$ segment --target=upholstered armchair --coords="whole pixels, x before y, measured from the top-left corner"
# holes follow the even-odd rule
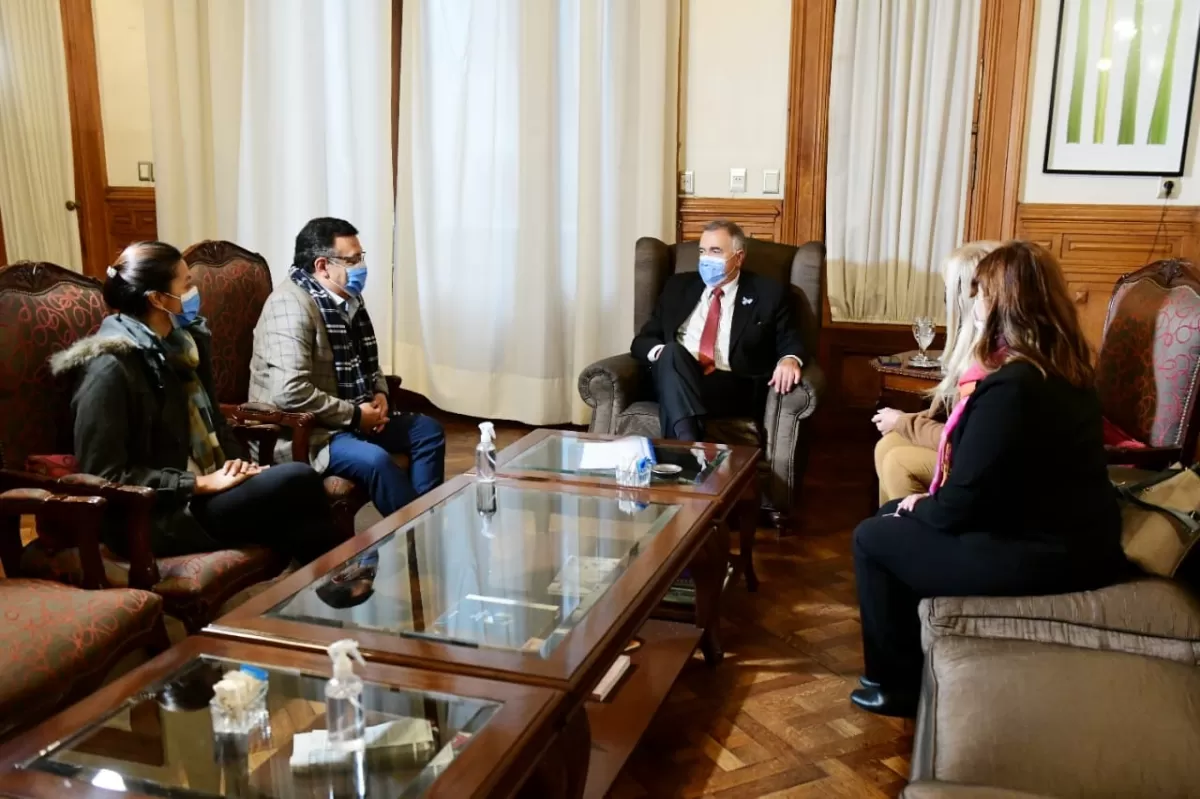
[[[92,541],[97,541],[106,504],[103,498],[69,496],[44,490],[17,488],[0,472],[0,557],[8,577],[0,579],[0,645],[4,652],[4,679],[0,681],[0,738],[7,737],[92,693],[125,657],[139,653],[150,656],[166,649],[169,644],[162,618],[162,600],[153,593],[131,589],[87,590],[55,582],[14,577],[21,565],[20,516],[33,515],[39,527],[56,527]],[[101,569],[99,555],[94,549],[90,569]]]
[[[707,421],[708,437],[718,442],[759,446],[766,452],[760,475],[764,505],[781,527],[786,527],[794,511],[809,456],[810,420],[824,391],[825,377],[816,359],[820,321],[820,285],[825,247],[814,241],[798,247],[747,239],[744,269],[771,277],[792,288],[795,320],[802,333],[806,351],[802,384],[785,396],[770,391],[761,418],[715,419]],[[628,352],[599,361],[585,369],[578,380],[581,397],[593,410],[589,430],[595,434],[661,436],[657,402],[653,402],[649,374]],[[699,257],[698,241],[669,245],[648,236],[636,242],[635,260],[634,335],[648,319],[669,277],[677,272],[696,271]]]
[[[209,240],[194,245],[182,253],[201,296],[201,313],[209,322],[214,341],[213,366],[215,388],[223,413],[240,427],[244,441],[257,443],[259,463],[270,466],[274,457],[274,447],[282,428],[289,428],[292,438],[292,460],[308,463],[309,437],[315,425],[313,414],[286,412],[272,405],[248,402],[250,368],[255,327],[272,289],[271,273],[265,258],[230,242]],[[354,534],[354,515],[370,500],[363,488],[341,477],[326,476],[324,483],[338,529],[347,537]],[[390,407],[397,409],[404,407],[400,377],[388,376]],[[405,467],[408,463],[407,456],[397,455],[392,458]]]
[[[1174,462],[1193,463],[1199,430],[1197,419],[1197,390],[1200,385],[1200,270],[1188,260],[1160,260],[1119,279],[1111,296],[1096,373],[1096,383],[1105,417],[1142,447],[1109,447],[1109,463],[1130,465],[1146,469],[1162,469]]]
[[[286,565],[278,555],[260,546],[156,559],[150,548],[151,515],[156,497],[150,488],[114,484],[96,476],[77,473],[72,455],[71,384],[50,374],[48,357],[95,331],[107,312],[98,281],[49,263],[22,263],[0,268],[0,471],[8,488],[44,489],[59,494],[99,497],[127,532],[128,558],[121,557],[96,541],[79,539],[49,520],[39,528],[39,536],[21,552],[19,572],[8,571],[9,576],[23,575],[93,588],[128,587],[153,591],[163,598],[165,611],[193,632],[204,626],[227,600],[250,585],[274,577]]]

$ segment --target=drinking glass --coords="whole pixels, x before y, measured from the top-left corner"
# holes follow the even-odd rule
[[[918,345],[919,350],[918,354],[909,360],[909,365],[919,368],[933,368],[939,366],[938,362],[927,355],[927,350],[934,340],[935,334],[935,325],[933,319],[927,316],[919,316],[914,319],[912,327],[914,337]]]

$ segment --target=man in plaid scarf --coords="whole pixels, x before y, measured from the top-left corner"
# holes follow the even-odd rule
[[[318,424],[310,439],[309,460],[322,473],[343,477],[366,487],[379,513],[387,516],[443,482],[445,441],[441,424],[425,415],[397,412],[389,407],[388,385],[379,366],[375,333],[361,295],[369,272],[355,226],[341,219],[319,218],[309,221],[296,238],[294,261],[289,273],[267,300],[255,330],[251,370],[250,401],[270,403],[285,411],[313,413]],[[286,427],[275,452],[277,463],[291,460],[291,443]],[[391,459],[392,454],[408,454],[412,465],[409,474]]]

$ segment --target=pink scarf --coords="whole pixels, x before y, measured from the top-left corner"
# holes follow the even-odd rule
[[[940,438],[934,474],[930,486],[929,494],[934,495],[944,480],[949,469],[951,435],[961,418],[977,383],[990,374],[981,364],[973,363],[958,380],[960,399],[953,409],[944,427]]]

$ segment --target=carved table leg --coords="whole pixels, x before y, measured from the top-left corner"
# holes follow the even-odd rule
[[[703,629],[700,645],[707,664],[714,667],[722,661],[724,653],[720,641],[719,629],[720,625],[719,609],[720,599],[728,569],[729,547],[729,527],[723,520],[714,524],[692,565],[693,576],[696,584],[696,603],[695,624]]]
[[[735,519],[738,526],[739,536],[739,569],[744,576],[747,590],[751,592],[757,591],[758,585],[758,579],[754,569],[753,552],[757,530],[758,504],[755,497],[740,499],[737,506],[730,515]]]

